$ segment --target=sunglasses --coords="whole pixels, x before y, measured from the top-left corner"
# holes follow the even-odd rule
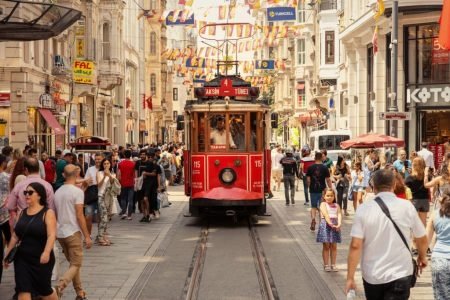
[[[36,191],[26,190],[22,193],[26,196],[29,195],[30,196]]]

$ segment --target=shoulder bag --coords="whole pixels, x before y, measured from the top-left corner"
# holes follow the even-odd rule
[[[411,277],[411,287],[414,287],[416,283],[418,275],[418,265],[416,260],[414,259],[409,246],[404,236],[399,228],[392,218],[390,214],[389,210],[385,203],[384,203],[380,197],[377,197],[374,199],[376,202],[380,207],[383,212],[388,218],[391,221],[406,247],[407,247],[408,251],[411,255],[412,262],[413,266],[413,273]]]
[[[21,242],[25,236],[31,223],[33,222],[37,214],[32,217],[32,218],[28,223],[26,227],[23,235],[21,240],[17,241],[16,245],[14,246],[5,258],[5,261],[9,264],[11,264],[14,260]],[[19,216],[19,220],[23,213],[22,211],[20,218]],[[17,221],[18,223],[18,220]]]

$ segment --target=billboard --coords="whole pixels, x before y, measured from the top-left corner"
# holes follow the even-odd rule
[[[75,60],[73,63],[72,74],[73,72],[73,80],[75,83],[84,84],[95,84],[95,67],[94,62],[90,61],[80,60]]]
[[[295,21],[296,19],[296,12],[295,7],[269,7],[271,8],[267,8],[267,17],[269,22],[284,21]]]

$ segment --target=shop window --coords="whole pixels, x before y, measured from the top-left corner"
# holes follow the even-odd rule
[[[439,24],[435,23],[431,24],[409,26],[405,32],[405,34],[408,40],[407,55],[408,66],[407,81],[410,84],[431,84],[448,83],[450,80],[450,51],[447,50],[441,47],[438,42]]]
[[[326,31],[325,34],[325,64],[334,64],[335,62],[335,32],[333,31]]]
[[[102,59],[105,60],[109,60],[110,58],[110,45],[111,47],[110,40],[110,27],[109,23],[104,23],[102,27]]]
[[[152,55],[156,55],[156,34],[155,32],[151,32],[150,37],[150,54]]]

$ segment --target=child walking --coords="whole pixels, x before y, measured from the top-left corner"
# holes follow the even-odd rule
[[[337,243],[341,243],[341,234],[340,230],[342,219],[341,209],[336,202],[336,196],[334,190],[330,188],[326,188],[323,192],[322,196],[323,198],[320,207],[321,222],[320,223],[317,236],[317,242],[323,243],[323,249],[322,253],[324,265],[324,270],[328,272],[332,271],[337,272],[336,264],[337,248]],[[331,264],[329,263],[331,258]]]

